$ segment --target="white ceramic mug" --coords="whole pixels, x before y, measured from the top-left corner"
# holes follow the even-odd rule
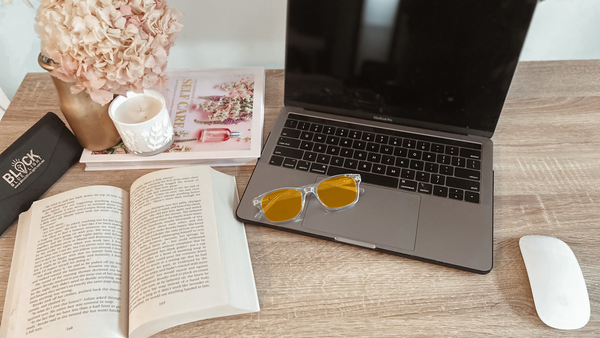
[[[158,91],[145,89],[142,94],[128,91],[125,96],[120,95],[112,101],[109,107],[109,114],[115,125],[126,147],[136,155],[152,155],[160,153],[169,148],[173,142],[173,125],[167,108],[165,99]]]

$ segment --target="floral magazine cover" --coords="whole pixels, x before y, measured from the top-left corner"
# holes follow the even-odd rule
[[[174,143],[166,152],[152,156],[138,156],[130,153],[122,142],[115,146],[106,150],[92,152],[84,149],[80,162],[86,163],[86,170],[103,170],[171,167],[196,163],[216,165],[229,165],[254,164],[260,155],[262,141],[264,102],[264,67],[260,67],[195,70],[168,70],[164,73],[169,77],[168,86],[159,89],[166,99],[174,129]]]

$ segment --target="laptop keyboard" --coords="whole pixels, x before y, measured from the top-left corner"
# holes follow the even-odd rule
[[[352,124],[290,113],[278,138],[277,145],[268,163],[273,165],[332,176],[340,174],[355,173],[360,174],[364,182],[372,184],[474,203],[479,203],[481,169],[481,145],[473,143]]]

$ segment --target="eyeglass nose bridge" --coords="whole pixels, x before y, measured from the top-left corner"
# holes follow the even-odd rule
[[[307,186],[301,188],[303,193],[305,196],[311,193],[316,195],[316,184],[311,185]]]

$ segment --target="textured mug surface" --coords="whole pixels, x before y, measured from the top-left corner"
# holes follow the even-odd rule
[[[140,155],[153,155],[162,152],[170,147],[173,142],[173,125],[171,121],[164,97],[158,91],[145,89],[143,93],[127,92],[125,96],[119,96],[112,101],[109,108],[109,114],[115,125],[126,147],[135,154]],[[162,109],[153,117],[145,121],[137,123],[126,123],[119,120],[117,113],[118,108],[128,100],[140,96],[146,96],[155,98],[161,101],[162,105]]]

